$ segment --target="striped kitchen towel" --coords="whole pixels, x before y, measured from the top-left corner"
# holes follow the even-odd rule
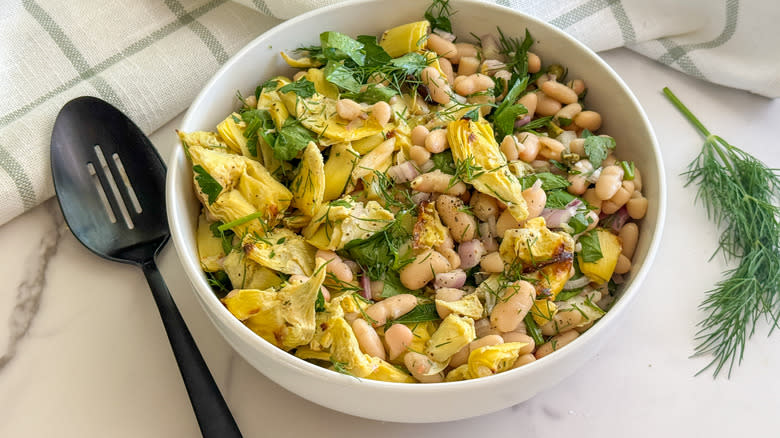
[[[0,225],[53,196],[48,149],[55,115],[66,101],[83,94],[102,97],[127,113],[148,134],[184,110],[211,75],[235,52],[279,18],[284,19],[339,0],[107,0],[99,1],[23,0],[5,3],[0,15]],[[524,11],[562,28],[597,51],[624,46],[695,77],[773,97],[780,96],[780,60],[776,47],[780,32],[775,20],[780,14],[780,3],[739,0],[694,0],[683,2],[672,0],[494,0],[498,4]]]

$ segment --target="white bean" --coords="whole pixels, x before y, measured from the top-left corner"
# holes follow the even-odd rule
[[[536,292],[534,287],[526,281],[520,280],[511,284],[502,290],[500,302],[496,304],[490,316],[491,325],[501,332],[509,332],[514,331],[526,315],[533,305]]]
[[[387,346],[388,359],[393,360],[400,356],[402,353],[406,352],[408,347],[412,344],[414,337],[413,333],[405,324],[393,324],[390,328],[385,331],[385,342]]]
[[[364,311],[371,320],[372,325],[376,327],[385,324],[388,320],[394,320],[412,310],[417,304],[417,299],[414,295],[408,294],[398,294],[390,297],[380,302],[368,306]]]
[[[375,330],[363,319],[356,319],[352,322],[351,326],[361,350],[365,353],[383,360],[386,359],[385,351],[380,338]]]

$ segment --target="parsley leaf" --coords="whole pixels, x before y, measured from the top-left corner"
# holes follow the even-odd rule
[[[581,236],[578,240],[583,248],[580,252],[583,261],[589,263],[599,261],[603,256],[601,250],[598,232],[593,231]]]
[[[260,109],[262,110],[250,110],[241,113],[241,117],[247,125],[243,134],[247,139],[247,147],[251,155],[257,157],[258,155],[257,146],[258,136],[262,136],[269,145],[273,144],[275,140],[275,136],[266,132],[275,128],[275,126],[269,111]]]
[[[349,58],[360,66],[364,65],[366,55],[362,52],[363,44],[342,33],[333,31],[328,31],[320,34],[321,47],[324,54],[329,60],[338,61]]]
[[[382,87],[372,84],[367,87],[365,91],[356,93],[343,93],[342,97],[349,98],[359,102],[365,102],[371,104],[381,101],[385,101],[386,102],[395,95],[399,93],[391,87]]]
[[[446,149],[445,151],[438,153],[432,155],[431,158],[434,164],[433,169],[438,169],[442,172],[451,175],[456,175],[456,166],[450,149]]]
[[[288,161],[296,157],[299,151],[305,148],[309,142],[314,141],[313,133],[303,126],[294,118],[290,117],[285,122],[274,142],[271,146],[275,157],[280,160]]]
[[[403,74],[408,75],[417,75],[427,66],[429,62],[427,58],[421,54],[416,52],[411,52],[399,57],[391,60],[389,64],[402,70]]]
[[[195,178],[202,192],[207,196],[209,205],[212,205],[216,200],[223,188],[221,184],[214,179],[201,165],[194,165],[192,171],[196,173]]]
[[[387,271],[383,279],[384,285],[382,291],[381,296],[387,298],[395,295],[404,294],[413,294],[419,291],[413,291],[407,288],[400,282],[400,278],[399,274],[393,271]]]
[[[586,216],[582,213],[577,213],[569,220],[568,224],[573,230],[572,234],[577,234],[581,233],[586,230],[589,225],[590,225],[591,219]]]
[[[577,198],[573,195],[564,190],[555,189],[547,192],[547,200],[544,208],[557,209],[561,209],[565,208],[568,204]]]
[[[279,91],[283,93],[292,92],[302,98],[309,98],[316,92],[315,88],[314,83],[305,78],[299,80],[286,85],[280,88]]]
[[[219,227],[223,225],[223,222],[218,221],[211,224],[209,228],[213,236],[221,239],[222,248],[225,254],[229,254],[232,249],[232,245],[233,237],[235,233],[231,230],[220,230]]]
[[[538,180],[542,181],[541,187],[544,191],[548,191],[558,189],[562,189],[567,187],[571,184],[565,178],[548,172],[542,172],[540,173],[532,174],[521,177],[520,180],[523,190],[529,188]]]
[[[557,295],[556,296],[555,301],[566,301],[578,295],[583,291],[584,287],[580,287],[582,288],[578,288],[570,290],[563,290]]]
[[[361,85],[355,78],[351,70],[339,62],[329,61],[324,70],[324,75],[327,80],[343,89],[350,91],[354,93],[359,93],[361,90]]]
[[[521,79],[517,79],[510,88],[502,102],[498,107],[493,115],[493,122],[495,127],[497,138],[503,139],[504,136],[511,135],[514,131],[514,123],[518,116],[523,114],[527,114],[528,110],[521,104],[514,103],[522,91],[526,88],[528,81],[528,77],[526,76]]]
[[[255,95],[256,99],[259,99],[261,94],[266,88],[270,89],[274,89],[278,86],[279,82],[278,80],[272,80],[274,79],[267,81],[258,86],[255,91]]]
[[[536,345],[541,345],[544,343],[544,339],[540,329],[537,324],[535,320],[533,319],[532,312],[528,312],[525,317],[524,320],[526,327],[527,334],[532,337]]]
[[[591,134],[585,138],[584,147],[585,152],[592,164],[594,168],[600,167],[603,161],[608,155],[610,149],[614,149],[616,146],[615,140],[610,137],[604,137],[596,136]],[[584,131],[582,136],[585,137]]]
[[[479,120],[480,111],[479,113],[479,107],[475,107],[475,108],[467,112],[463,117],[463,118],[468,119],[475,121]]]
[[[382,66],[391,61],[392,57],[377,43],[377,39],[375,36],[365,35],[361,35],[357,37],[357,41],[363,45],[363,49],[365,53],[365,66]]]

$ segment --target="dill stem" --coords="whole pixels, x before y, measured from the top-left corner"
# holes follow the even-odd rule
[[[666,96],[683,115],[706,137],[709,143],[711,134],[708,130],[677,97],[668,87],[664,87],[663,91]]]

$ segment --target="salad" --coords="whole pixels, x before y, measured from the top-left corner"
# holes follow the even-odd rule
[[[178,132],[192,169],[195,193],[203,205],[196,236],[200,261],[208,281],[227,309],[257,335],[301,359],[360,378],[407,383],[457,381],[488,376],[529,364],[564,347],[602,318],[614,299],[616,287],[630,270],[640,220],[648,210],[640,172],[634,163],[616,158],[617,141],[601,131],[601,115],[583,104],[587,89],[583,79],[570,79],[563,65],[547,65],[532,51],[533,39],[527,31],[522,39],[498,32],[462,40],[452,33],[448,3],[435,1],[422,20],[387,29],[380,37],[323,31],[319,44],[280,53],[295,74],[263,79],[252,96],[238,96],[241,106],[216,126],[216,132]]]

